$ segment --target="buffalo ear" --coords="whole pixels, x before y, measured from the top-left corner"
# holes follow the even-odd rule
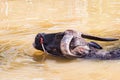
[[[93,47],[97,49],[103,49],[98,43],[94,42],[91,42],[87,44],[91,47]]]

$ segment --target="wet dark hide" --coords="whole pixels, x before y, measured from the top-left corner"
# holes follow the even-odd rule
[[[44,52],[52,55],[64,57],[69,58],[78,58],[95,59],[119,59],[120,57],[120,49],[118,49],[110,51],[103,50],[103,49],[100,45],[95,42],[88,42],[84,40],[87,39],[102,41],[116,41],[119,39],[109,38],[104,38],[88,35],[78,32],[77,32],[73,30],[66,30],[65,32],[61,32],[48,34],[42,33],[38,33],[36,37],[35,38],[35,43],[34,41],[33,45],[36,49],[44,51]]]

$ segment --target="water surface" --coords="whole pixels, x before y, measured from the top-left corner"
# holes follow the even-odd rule
[[[0,60],[1,64],[0,65],[0,80],[119,80],[120,78],[119,73],[120,75],[120,60],[116,60],[112,61],[112,60],[107,61],[93,60],[78,59],[74,60],[69,60],[61,58],[50,56],[46,56],[44,60],[43,59],[43,52],[35,50],[32,45],[32,44],[37,33],[42,32],[50,33],[64,31],[68,29],[72,29],[88,34],[104,37],[112,37],[120,39],[120,2],[119,0],[1,0],[0,3],[0,56],[1,54]],[[120,47],[120,40],[119,41],[113,42],[97,42],[100,44],[106,49],[110,49],[116,47]],[[34,57],[30,57],[33,56],[34,54]]]

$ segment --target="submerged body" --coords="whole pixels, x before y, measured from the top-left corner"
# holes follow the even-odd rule
[[[119,39],[109,38],[102,38],[89,35],[84,34],[79,32],[77,32],[73,30],[67,30],[64,32],[49,34],[40,33],[36,36],[35,40],[34,47],[39,50],[43,50],[45,52],[50,54],[64,57],[69,58],[94,58],[107,59],[111,59],[113,56],[114,55],[110,53],[112,52],[113,54],[113,51],[109,52],[110,51],[101,50],[102,48],[100,45],[94,42],[89,42],[85,41],[84,37],[85,38],[94,40],[105,41],[115,41]],[[117,51],[116,56],[120,53],[119,51]],[[41,37],[42,39],[44,41],[41,41]]]

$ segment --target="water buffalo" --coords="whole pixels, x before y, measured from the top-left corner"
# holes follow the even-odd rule
[[[89,35],[79,32],[72,30],[67,30],[63,32],[53,33],[47,33],[49,34],[43,33],[38,33],[35,38],[35,42],[33,44],[34,48],[36,48],[36,49],[44,51],[44,52],[52,55],[59,56],[67,58],[92,58],[107,59],[111,59],[115,58],[113,59],[120,57],[120,49],[115,50],[113,51],[109,51],[103,50],[103,49],[100,45],[95,42],[88,42],[84,39],[88,39],[102,41],[116,41],[119,39],[111,38],[103,38]]]

